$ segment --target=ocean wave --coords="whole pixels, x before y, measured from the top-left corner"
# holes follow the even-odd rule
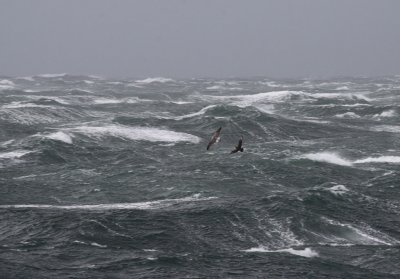
[[[37,95],[11,95],[8,97],[13,97],[24,98],[36,101],[52,101],[56,102],[60,104],[66,105],[70,104],[62,97],[55,96]],[[36,93],[41,91],[28,90],[24,90],[24,92],[29,93]]]
[[[20,79],[33,82],[34,81],[35,81],[34,77],[30,76],[25,76],[27,77],[19,77],[16,79]]]
[[[175,117],[171,117],[176,120],[180,120],[193,117],[196,116],[201,115],[206,113],[206,111],[212,108],[216,107],[216,105],[210,105],[206,107],[205,107],[199,111],[194,113],[189,114]]]
[[[355,160],[354,162],[355,164],[370,163],[400,163],[400,156],[381,156],[379,157],[370,157],[363,159]]]
[[[26,155],[27,154],[31,153],[34,151],[24,150],[14,150],[16,151],[4,152],[0,153],[0,159],[9,159],[20,158]]]
[[[15,83],[9,80],[5,79],[1,80],[0,81],[0,90],[4,90],[11,89],[15,88]]]
[[[2,108],[7,109],[25,108],[48,108],[52,106],[46,105],[42,105],[33,103],[25,102],[13,101],[15,102],[13,102],[9,104],[3,105]]]
[[[174,80],[169,78],[160,77],[157,77],[153,78],[147,78],[142,80],[138,80],[134,81],[137,83],[144,84],[156,83],[154,82],[161,83],[174,82]]]
[[[344,166],[352,166],[352,162],[348,160],[341,157],[335,153],[331,152],[321,152],[319,153],[315,153],[305,154],[299,157],[299,158],[303,158],[319,162],[323,162]]]
[[[372,131],[381,132],[399,133],[400,133],[400,126],[392,125],[380,125],[371,128]]]
[[[131,127],[119,125],[110,125],[108,126],[83,126],[67,129],[72,132],[83,134],[89,136],[97,137],[110,136],[123,138],[133,140],[141,140],[153,142],[184,142],[199,143],[201,139],[196,136],[190,134],[162,129],[149,127]]]
[[[68,144],[72,144],[73,142],[72,137],[74,136],[67,133],[60,131],[57,132],[45,135],[42,135],[43,138],[46,138],[58,141],[64,142]]]
[[[63,77],[67,76],[67,73],[60,73],[58,74],[43,74],[37,75],[37,77],[48,78],[56,78]]]
[[[347,86],[339,86],[341,87],[337,87],[336,90],[347,90],[351,89]]]
[[[368,102],[369,102],[372,100],[364,95],[368,94],[366,93],[308,93],[313,97],[319,99],[349,99],[362,100]]]
[[[262,101],[275,102],[281,102],[290,100],[294,97],[307,96],[307,94],[301,91],[271,91],[273,92],[268,92],[253,94],[242,95],[238,95],[230,96],[231,95],[219,96],[205,95],[206,99],[211,99],[224,101],[225,100],[229,101],[234,102],[235,105],[242,107],[250,106],[254,104]]]
[[[215,91],[225,90],[232,91],[239,91],[243,90],[243,88],[237,87],[229,87],[221,85],[215,85],[211,86],[205,88],[208,90]]]
[[[124,98],[120,99],[112,98],[97,98],[93,100],[93,103],[98,104],[119,104],[124,103],[131,104],[146,101],[150,101],[152,100],[148,100],[140,99],[136,97],[131,97],[129,98]]]
[[[357,114],[353,112],[345,112],[347,113],[339,114],[338,114],[333,117],[342,118],[350,118],[352,119],[359,118],[361,117]]]
[[[299,250],[291,248],[282,249],[274,250],[270,250],[262,246],[260,247],[253,248],[246,250],[243,251],[248,252],[253,252],[272,253],[282,253],[280,252],[291,253],[289,254],[300,256],[309,258],[314,257],[318,257],[319,255],[318,253],[310,248],[306,247],[305,249],[301,250]]]
[[[0,205],[0,208],[20,208],[25,209],[29,208],[48,209],[71,210],[85,210],[94,211],[101,210],[99,211],[110,210],[129,210],[133,209],[142,210],[150,210],[159,209],[176,205],[187,203],[205,201],[216,199],[216,197],[199,197],[199,195],[194,195],[189,197],[174,199],[167,199],[147,202],[125,203],[96,204],[80,205],[59,205],[37,204],[22,204],[4,205]]]
[[[352,244],[376,245],[386,245],[390,246],[399,244],[400,242],[396,239],[386,234],[372,228],[368,224],[353,225],[355,224],[342,223],[338,221],[330,219],[326,217],[322,217],[321,220],[329,224],[345,229],[343,232],[345,238],[349,240]]]
[[[400,163],[400,156],[386,156],[372,157],[368,157],[363,159],[351,160],[344,158],[337,154],[333,152],[321,152],[317,153],[311,153],[302,155],[295,158],[296,159],[308,159],[313,161],[322,162],[344,166],[353,166],[354,164],[375,163],[396,163],[394,164]]]
[[[395,117],[397,114],[395,110],[387,110],[383,111],[383,112],[379,114],[376,114],[372,117],[375,118],[386,118]]]
[[[336,185],[326,189],[327,190],[330,192],[335,195],[342,195],[348,192],[349,190],[343,185]]]
[[[261,102],[276,103],[280,103],[290,101],[308,101],[313,102],[320,99],[345,99],[369,101],[371,100],[362,94],[336,93],[310,93],[302,91],[272,91],[270,92],[266,92],[253,94],[239,95],[226,95],[220,96],[208,95],[204,95],[203,98],[219,101],[227,101],[231,102],[236,105],[242,107],[251,106],[255,104],[259,104]]]

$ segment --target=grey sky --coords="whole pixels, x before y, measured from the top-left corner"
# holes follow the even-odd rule
[[[114,77],[145,77],[149,76],[188,77],[264,76],[273,77],[320,77],[348,75],[368,76],[400,74],[400,1],[392,0],[215,0],[144,0],[140,1],[104,0],[38,0],[34,1],[0,0],[0,74],[17,76],[47,73],[95,74]]]

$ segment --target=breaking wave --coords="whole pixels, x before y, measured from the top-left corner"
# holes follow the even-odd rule
[[[66,130],[74,133],[78,133],[93,137],[100,137],[109,136],[128,139],[133,140],[141,140],[153,142],[184,142],[199,143],[201,139],[196,136],[190,134],[162,129],[157,128],[145,127],[131,127],[119,125],[110,125],[106,126],[82,126]]]

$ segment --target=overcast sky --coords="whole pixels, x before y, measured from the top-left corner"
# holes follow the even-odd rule
[[[153,76],[176,77],[241,77],[255,76],[278,77],[324,77],[350,75],[359,76],[370,76],[400,74],[400,0],[191,0],[50,0],[0,0],[0,75],[20,76],[49,73],[92,74],[113,77],[148,77]]]

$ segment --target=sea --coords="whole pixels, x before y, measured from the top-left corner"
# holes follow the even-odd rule
[[[400,278],[400,76],[280,79],[260,77],[248,78],[208,78],[174,79],[162,77],[121,79],[63,74],[46,74],[26,77],[0,76],[0,278],[302,278]],[[221,126],[220,140],[206,150],[210,137]],[[231,154],[242,136],[244,151]]]

